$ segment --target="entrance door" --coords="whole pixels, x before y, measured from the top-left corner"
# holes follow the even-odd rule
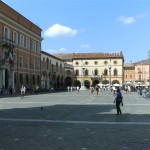
[[[8,69],[5,69],[5,88],[7,89],[9,85],[9,73]]]

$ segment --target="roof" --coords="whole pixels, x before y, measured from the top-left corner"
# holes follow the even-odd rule
[[[55,54],[52,54],[55,56],[63,60],[68,61],[72,61],[73,57],[73,53],[59,53]]]
[[[73,59],[91,59],[106,58],[120,58],[124,59],[123,56],[122,52],[118,53],[108,53],[96,52],[94,53],[74,53]]]
[[[134,67],[135,66],[134,63],[124,63],[124,67],[127,68]]]
[[[53,55],[60,58],[66,61],[72,61],[74,59],[92,59],[107,58],[120,58],[124,59],[122,52],[118,53],[107,53],[98,52],[94,52],[90,53],[58,53]]]
[[[150,65],[150,59],[146,59],[144,60],[133,63],[136,65]]]
[[[48,56],[61,61],[64,62],[64,60],[59,58],[60,57],[57,57],[48,53],[44,51],[41,51],[41,54],[44,54]]]

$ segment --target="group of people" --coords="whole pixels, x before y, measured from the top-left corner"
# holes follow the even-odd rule
[[[79,94],[80,87],[79,86],[75,87],[69,86],[67,88],[68,93],[69,92],[77,91]]]
[[[25,95],[26,92],[26,88],[23,84],[20,90],[21,92],[21,97],[22,99]],[[37,85],[35,85],[35,93],[38,94],[39,86]]]

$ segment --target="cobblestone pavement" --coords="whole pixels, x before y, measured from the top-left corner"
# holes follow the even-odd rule
[[[144,98],[136,93],[131,93],[125,94],[123,91],[124,105],[122,108],[123,115],[116,115],[116,111],[114,103],[114,95],[109,91],[102,92],[99,96],[94,95],[91,97],[89,91],[82,91],[78,94],[75,92],[67,92],[48,94],[29,95],[22,99],[19,97],[14,97],[0,98],[0,150],[149,150],[150,144],[150,100]]]

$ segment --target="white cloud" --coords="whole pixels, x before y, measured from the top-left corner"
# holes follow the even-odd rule
[[[135,17],[130,17],[120,16],[118,20],[123,23],[126,24],[131,24],[135,22],[136,22],[136,21]]]
[[[54,49],[44,50],[47,52],[51,54],[63,52],[67,50],[66,48],[62,48],[58,49]]]
[[[79,47],[84,48],[90,48],[90,45],[88,44],[83,44]]]
[[[118,18],[118,22],[119,21],[125,24],[130,24],[134,23],[138,20],[143,18],[147,16],[147,14],[139,14],[141,15],[127,17],[125,16],[121,16]]]
[[[51,38],[56,37],[72,37],[76,35],[77,34],[77,30],[76,29],[72,29],[68,27],[57,24],[53,25],[53,26],[48,28],[45,32],[44,35],[47,37],[53,37]]]

